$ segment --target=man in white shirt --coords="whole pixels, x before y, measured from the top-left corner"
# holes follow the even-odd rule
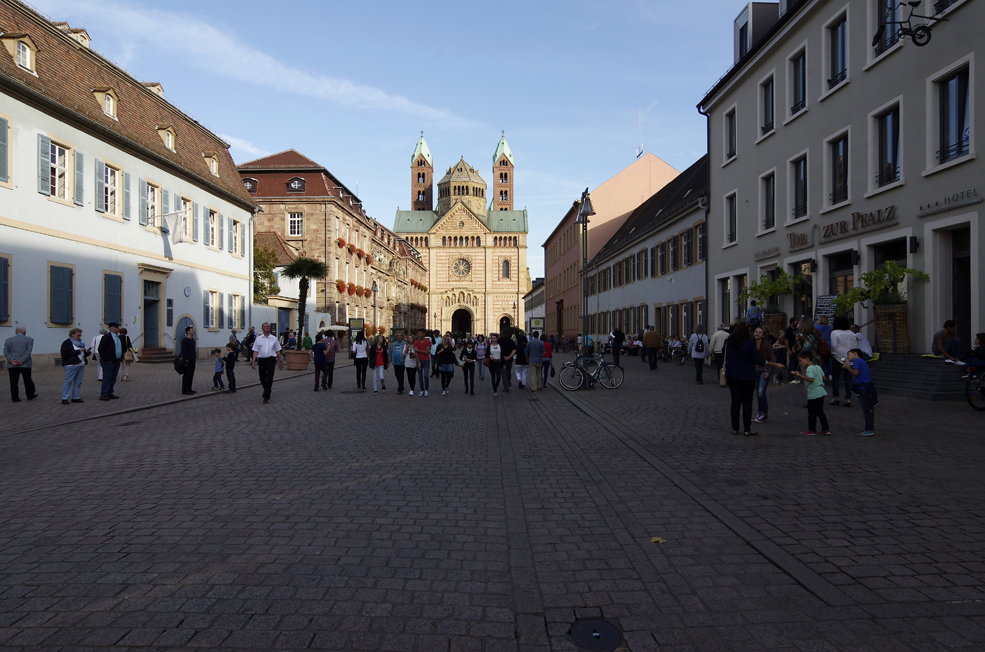
[[[724,348],[729,335],[727,331],[724,323],[720,323],[717,330],[710,338],[709,347],[713,355],[713,361],[717,370],[720,370],[724,361]]]
[[[283,368],[283,363],[281,351],[282,347],[277,337],[271,334],[271,325],[265,321],[262,325],[262,334],[254,340],[253,349],[252,367],[255,371],[259,363],[259,377],[263,390],[262,404],[267,404],[269,400],[274,376],[274,363],[276,359],[281,371]]]

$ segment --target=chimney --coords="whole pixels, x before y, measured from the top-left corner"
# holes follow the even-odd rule
[[[86,30],[82,28],[71,28],[67,22],[61,21],[59,22],[52,22],[54,26],[65,33],[80,45],[86,49],[90,49],[90,42],[91,40]]]
[[[151,83],[144,83],[143,86],[157,95],[163,98],[164,94],[163,87],[160,83],[155,82]]]

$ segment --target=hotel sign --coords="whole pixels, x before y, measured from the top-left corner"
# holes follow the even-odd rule
[[[920,206],[917,215],[919,217],[924,217],[961,207],[982,202],[982,198],[979,194],[977,188],[972,188],[962,191],[946,195],[942,198]]]
[[[896,207],[895,205],[867,213],[852,212],[848,219],[843,220],[822,226],[820,243],[824,243],[845,238],[853,237],[860,234],[899,224],[898,223]]]

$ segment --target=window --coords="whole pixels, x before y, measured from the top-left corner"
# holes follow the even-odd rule
[[[74,323],[74,268],[70,266],[65,266],[49,263],[49,323],[68,325]]]
[[[51,142],[50,149],[50,190],[49,195],[58,199],[67,200],[68,198],[69,179],[68,160],[68,152],[65,147],[54,142]]]
[[[502,265],[502,278],[506,279],[510,278],[510,262],[507,258],[507,260],[503,260]]]
[[[766,135],[774,130],[775,102],[774,78],[771,75],[766,81],[761,84],[760,89],[762,113],[761,134]]]
[[[680,267],[679,254],[679,238],[675,236],[669,240],[670,264],[670,270],[675,271]]]
[[[185,240],[190,242],[193,238],[192,231],[192,217],[190,213],[191,206],[191,202],[183,197],[175,193],[175,212],[179,213],[180,220],[178,228],[183,232]]]
[[[900,108],[898,104],[887,111],[876,117],[876,122],[878,137],[878,155],[876,179],[877,186],[882,187],[900,180]]]
[[[103,169],[103,202],[102,206],[105,208],[105,213],[112,215],[120,215],[120,171],[108,165],[97,165],[97,173],[101,166]]]
[[[238,255],[242,254],[245,243],[245,233],[241,222],[229,218],[229,242],[228,251],[233,254]]]
[[[829,197],[829,207],[847,201],[849,197],[849,191],[848,167],[849,163],[848,150],[848,134],[845,133],[828,142],[830,192]]]
[[[724,126],[725,130],[725,158],[726,162],[736,156],[736,111],[733,107],[729,112],[725,114],[725,122]]]
[[[0,254],[0,323],[5,323],[11,321],[11,294],[10,290],[11,286],[10,280],[11,274],[11,257]]]
[[[653,277],[657,276],[656,257],[656,252],[657,248],[656,245],[649,249],[649,265],[651,272],[650,272]]]
[[[662,275],[667,273],[667,246],[666,242],[663,242],[658,245],[658,259],[659,273]]]
[[[218,161],[216,157],[212,157],[209,162],[210,170],[213,175],[219,176],[218,167]]]
[[[828,70],[827,89],[832,89],[848,79],[848,52],[847,29],[847,17],[843,15],[827,28],[829,68]]]
[[[939,100],[939,125],[940,131],[938,157],[939,163],[945,163],[969,154],[970,133],[969,112],[969,69],[966,67],[937,82],[937,89]]]
[[[211,329],[217,329],[221,328],[220,311],[221,313],[221,293],[206,289],[205,294],[206,303],[205,308],[205,327]]]
[[[160,188],[148,182],[147,181],[145,198],[146,204],[146,222],[148,226],[156,226],[156,218],[159,214],[158,210],[160,194]]]
[[[693,264],[693,238],[694,232],[692,228],[688,228],[682,236],[683,240],[682,248],[683,266],[689,266]]]
[[[296,237],[304,236],[303,221],[303,213],[299,212],[293,212],[289,214],[288,232],[289,236]]]
[[[738,48],[738,53],[740,59],[747,54],[749,47],[748,23],[744,23],[739,29]]]
[[[32,70],[31,59],[31,49],[24,41],[17,41],[17,64],[25,69]]]
[[[174,137],[173,133],[169,131],[165,131],[165,137],[164,135],[165,144],[167,148],[173,151],[174,149]]]
[[[696,229],[697,233],[697,256],[699,261],[704,261],[706,258],[706,222],[702,222]]]
[[[103,277],[103,324],[116,323],[121,323],[123,320],[123,276],[119,274],[104,272]]]
[[[216,211],[209,209],[208,211],[207,232],[206,245],[212,247],[216,247],[217,245],[219,235],[218,232],[218,221],[219,217]]]
[[[761,193],[762,221],[761,230],[764,232],[775,228],[775,203],[776,197],[775,176],[775,172],[771,172],[761,177]]]
[[[114,96],[108,93],[105,93],[103,99],[103,109],[105,114],[112,117],[116,117],[116,104]]]
[[[425,174],[423,173],[419,173],[417,177],[417,182],[420,183],[425,183]]]
[[[737,195],[734,193],[725,197],[725,244],[728,245],[737,242]]]
[[[807,170],[807,156],[803,155],[795,159],[791,163],[791,184],[792,190],[791,197],[792,205],[791,214],[794,220],[807,216],[808,191]]]
[[[294,178],[288,181],[288,192],[304,192],[306,188],[306,183],[304,179],[298,178]]]
[[[873,45],[875,54],[881,55],[898,42],[899,22],[897,0],[876,0],[877,24],[877,37]]]
[[[789,77],[790,81],[790,116],[792,117],[807,107],[807,83],[806,50],[803,50],[791,58],[789,63],[790,69]]]

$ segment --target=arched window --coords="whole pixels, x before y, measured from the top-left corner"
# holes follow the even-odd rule
[[[518,239],[519,238],[515,237],[513,239],[513,245],[514,247],[518,247]]]
[[[476,247],[481,246],[481,241],[480,243],[481,238],[480,237],[476,237]]]
[[[429,238],[427,237],[425,237],[424,242],[424,246],[427,247],[429,246]]]
[[[504,260],[502,266],[502,278],[510,278],[510,260]]]
[[[447,246],[447,239],[446,237],[442,237],[442,246]]]

